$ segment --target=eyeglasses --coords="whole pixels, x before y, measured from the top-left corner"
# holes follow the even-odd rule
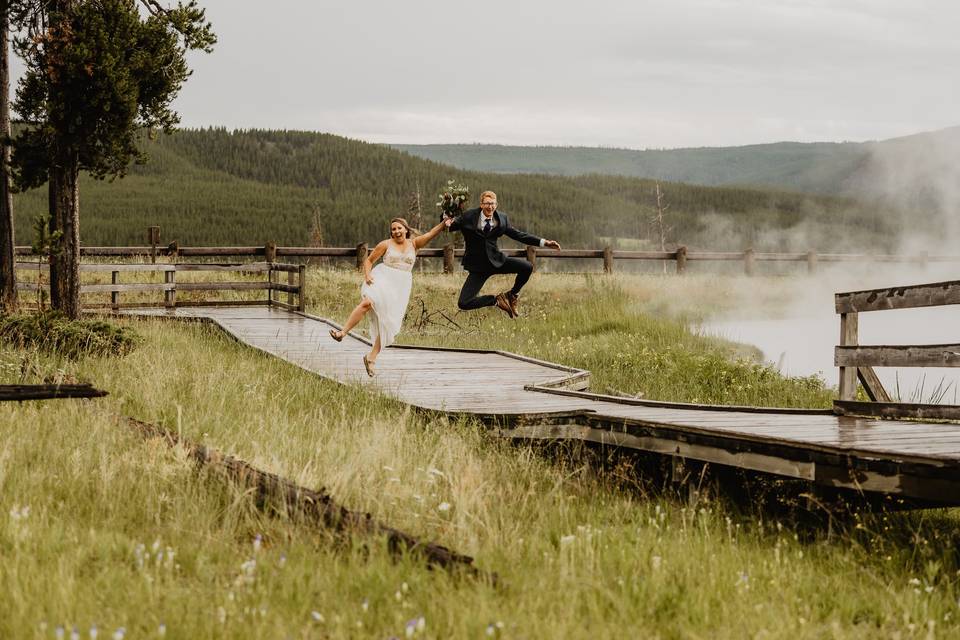
[[[488,202],[490,201],[486,202],[482,202],[481,205],[482,206],[496,206],[496,201]]]

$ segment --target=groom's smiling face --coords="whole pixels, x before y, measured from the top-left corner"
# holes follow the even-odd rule
[[[484,216],[488,217],[492,216],[497,207],[497,203],[496,199],[489,196],[483,197],[480,205]]]

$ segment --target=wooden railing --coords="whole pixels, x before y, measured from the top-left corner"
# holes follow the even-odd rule
[[[608,246],[600,249],[567,249],[559,251],[533,247],[503,250],[507,256],[524,257],[533,263],[535,268],[539,259],[602,259],[604,273],[614,272],[615,261],[674,261],[676,273],[683,273],[690,261],[742,262],[744,274],[753,275],[759,262],[796,263],[805,265],[807,272],[814,273],[821,263],[904,263],[924,266],[930,263],[960,263],[960,255],[939,255],[849,254],[806,252],[783,253],[757,252],[752,249],[740,251],[690,251],[684,245],[669,251],[635,251],[614,249]],[[181,247],[175,242],[165,247],[151,246],[104,247],[89,246],[81,247],[80,256],[101,257],[148,258],[155,262],[157,257],[172,259],[190,258],[256,257],[272,263],[281,257],[302,259],[317,258],[338,258],[353,259],[358,268],[369,251],[368,243],[363,243],[351,248],[278,246],[272,242],[262,246],[205,247]],[[456,258],[462,257],[464,251],[449,244],[443,247],[421,249],[417,255],[422,258],[442,258],[444,272],[453,272]],[[33,255],[30,247],[15,247],[16,255],[24,256]]]
[[[110,294],[109,302],[97,303],[82,302],[85,308],[109,308],[115,311],[125,308],[162,306],[171,309],[181,306],[242,305],[266,305],[304,311],[305,265],[264,262],[235,265],[186,263],[166,264],[97,264],[83,263],[79,266],[81,273],[111,273],[111,283],[81,284],[80,292],[83,297],[89,294]],[[179,282],[176,274],[185,272],[229,272],[249,274],[263,274],[266,279],[222,282]],[[257,300],[178,300],[178,292],[193,292],[230,291],[235,292],[266,291],[266,298]],[[18,276],[17,289],[24,291],[49,290],[49,266],[42,263],[16,262],[16,270],[22,273],[39,273],[40,277],[37,281],[28,281]],[[121,294],[155,292],[163,294],[163,302],[121,302]],[[163,276],[163,282],[121,282],[121,274],[150,273]],[[285,303],[279,299],[275,292],[287,294]],[[281,282],[282,274],[286,274],[285,282]]]
[[[835,294],[835,308],[840,317],[840,343],[835,349],[835,364],[839,369],[839,399],[834,404],[836,413],[900,418],[905,417],[960,420],[960,405],[893,403],[874,372],[873,367],[960,367],[960,344],[920,345],[860,345],[858,335],[858,313],[960,304],[960,280],[936,283],[841,293]],[[856,402],[858,380],[872,402]]]

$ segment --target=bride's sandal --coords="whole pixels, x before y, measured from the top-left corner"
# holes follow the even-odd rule
[[[340,342],[343,340],[344,334],[342,331],[335,329],[330,329],[329,334],[335,341]]]
[[[375,361],[369,360],[367,356],[364,354],[363,359],[364,366],[369,377],[373,377],[375,374]]]

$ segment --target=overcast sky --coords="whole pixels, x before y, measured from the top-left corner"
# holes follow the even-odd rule
[[[565,3],[525,0],[490,0],[460,3],[429,0],[272,0],[268,4],[246,0],[201,0],[220,40],[213,54],[191,56],[194,71],[176,104],[185,125],[303,129],[335,133],[374,142],[414,143],[461,142],[661,148],[738,145],[786,140],[827,141],[881,139],[960,124],[960,2],[953,0],[599,0]]]

